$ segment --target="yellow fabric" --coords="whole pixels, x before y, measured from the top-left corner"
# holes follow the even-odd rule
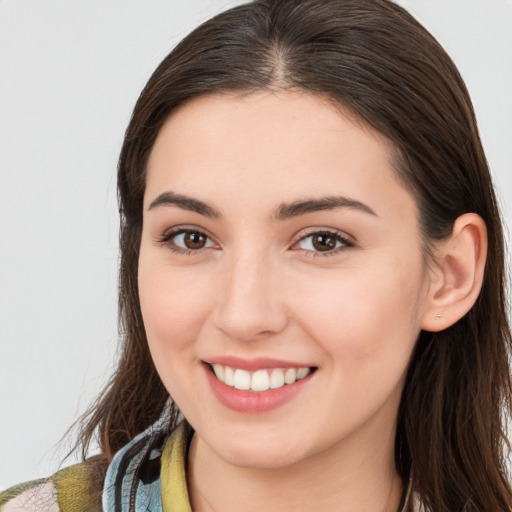
[[[161,483],[162,505],[163,512],[192,512],[186,482],[186,464],[188,437],[184,423],[182,423],[173,433],[167,442],[161,457]]]
[[[95,496],[90,481],[90,477],[88,467],[84,464],[79,464],[64,469],[60,471],[53,477],[57,491],[57,498],[60,512],[90,512],[101,511],[100,496]]]

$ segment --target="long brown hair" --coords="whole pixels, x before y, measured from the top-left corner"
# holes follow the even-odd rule
[[[508,360],[512,340],[506,316],[504,246],[500,217],[490,175],[468,93],[455,65],[434,38],[406,11],[388,0],[261,0],[225,11],[194,30],[160,64],[141,93],[125,135],[118,168],[118,184],[121,218],[121,257],[119,302],[122,349],[116,372],[104,391],[85,417],[79,440],[85,453],[96,432],[106,460],[158,417],[168,396],[149,354],[138,298],[137,277],[146,165],[158,132],[172,111],[189,99],[210,93],[251,91],[271,88],[303,90],[331,98],[386,136],[397,148],[396,174],[416,197],[425,249],[448,235],[456,217],[471,211],[481,216],[487,225],[489,250],[483,287],[476,303],[467,315],[451,327],[439,333],[421,332],[412,357],[398,415],[396,439],[396,468],[405,481],[413,472],[413,485],[426,510],[439,512],[512,510],[512,492],[507,478],[505,459],[507,441],[502,420],[510,414],[512,392]]]

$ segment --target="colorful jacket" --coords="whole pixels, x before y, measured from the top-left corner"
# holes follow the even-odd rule
[[[86,462],[61,470],[51,477],[21,484],[0,493],[0,512],[101,512],[192,512],[187,491],[185,469],[185,460],[192,431],[185,421],[169,436],[168,427],[171,416],[168,406],[158,421],[117,452],[104,475],[99,475],[94,464]],[[166,485],[162,493],[160,481],[165,481]]]

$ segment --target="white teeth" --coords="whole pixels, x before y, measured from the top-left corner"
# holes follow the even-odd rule
[[[242,390],[247,390],[251,389],[251,376],[249,372],[245,370],[240,369],[236,369],[234,375],[234,382],[233,386],[237,389]]]
[[[233,387],[234,385],[234,372],[233,368],[227,367],[225,367],[224,374],[224,383],[229,386]]]
[[[225,379],[224,374],[224,368],[223,366],[218,364],[214,364],[213,367],[214,372],[216,376],[220,381],[224,382]]]
[[[285,381],[284,380],[284,374],[282,370],[280,369],[273,369],[270,376],[270,388],[273,389],[278,388],[284,386]]]
[[[270,379],[267,370],[258,370],[252,375],[251,384],[251,391],[265,391],[269,389],[270,385]]]
[[[297,373],[296,369],[292,368],[288,368],[290,369],[287,369],[285,374],[284,376],[284,380],[286,384],[291,384],[297,380]]]
[[[213,370],[218,380],[231,387],[241,390],[249,390],[255,392],[263,392],[271,389],[275,389],[292,384],[298,380],[302,379],[311,373],[311,369],[307,367],[282,369],[284,368],[262,369],[258,370],[252,373],[248,371],[218,364],[212,364]]]
[[[310,369],[305,367],[301,368],[300,367],[297,371],[297,380],[299,380],[305,377],[310,373]]]

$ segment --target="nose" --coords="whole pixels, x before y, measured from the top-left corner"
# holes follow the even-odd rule
[[[250,341],[281,332],[287,324],[288,316],[284,301],[285,290],[278,266],[268,260],[270,259],[247,253],[236,257],[227,265],[221,276],[222,283],[218,299],[214,320],[216,327],[231,339],[238,341]]]

